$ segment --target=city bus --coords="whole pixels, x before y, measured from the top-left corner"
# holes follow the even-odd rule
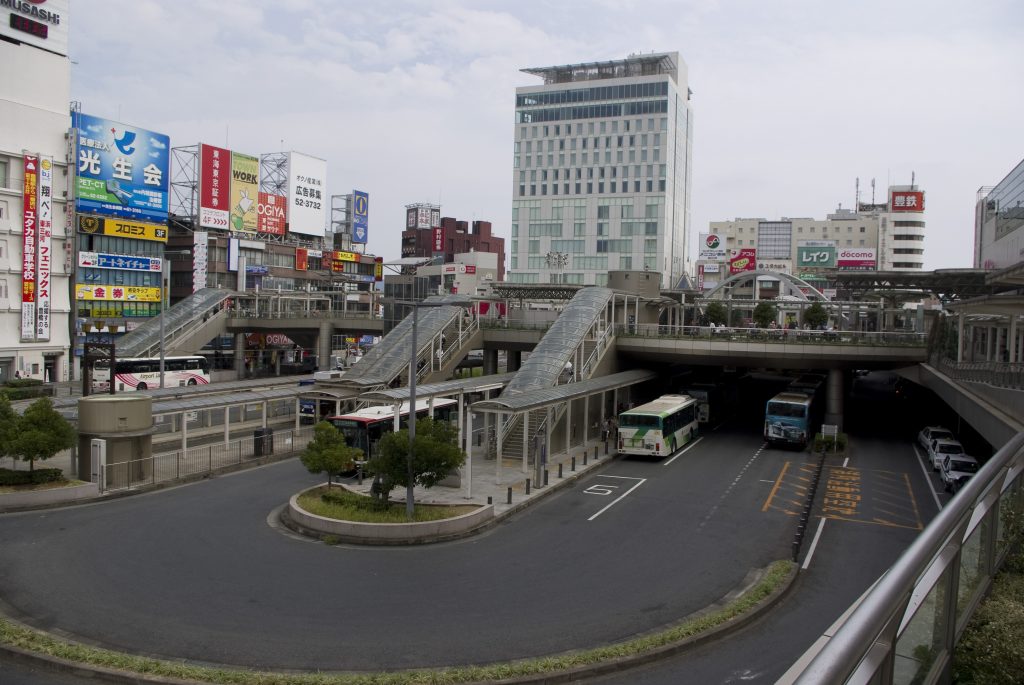
[[[349,414],[329,416],[325,419],[342,432],[347,446],[362,449],[365,461],[371,459],[376,455],[377,445],[384,434],[394,430],[394,405],[381,405],[362,408]],[[446,398],[435,398],[433,402],[433,419],[453,421],[457,410],[457,400]],[[430,401],[417,399],[416,414],[419,419],[428,416]],[[404,402],[400,409],[400,428],[407,427],[409,415],[409,402]]]
[[[160,358],[125,358],[116,360],[115,377],[115,391],[127,391],[144,390],[160,387]],[[169,356],[164,358],[164,387],[170,387],[204,385],[210,383],[210,363],[205,357],[198,355],[192,356]],[[109,391],[110,375],[109,360],[100,360],[95,363],[92,375],[92,388],[97,391]]]
[[[770,445],[785,444],[804,448],[812,434],[812,422],[817,398],[814,393],[792,390],[787,390],[772,397],[766,405],[764,428],[764,438]]]
[[[653,401],[620,413],[618,419],[618,449],[620,454],[663,458],[672,454],[695,437],[698,431],[698,401],[687,395],[663,395]]]

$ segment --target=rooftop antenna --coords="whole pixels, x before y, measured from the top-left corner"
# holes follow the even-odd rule
[[[855,177],[855,203],[854,205],[855,211],[859,211],[860,206],[859,195],[859,177]]]
[[[915,187],[915,176],[916,176],[914,171],[912,171],[911,180],[911,189],[913,190]]]
[[[875,180],[873,177],[871,180],[872,195],[872,199],[871,202],[873,206],[875,203]]]

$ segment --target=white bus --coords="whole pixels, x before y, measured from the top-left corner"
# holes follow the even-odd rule
[[[655,400],[621,413],[618,418],[618,448],[620,454],[659,457],[671,455],[695,437],[698,431],[698,401],[687,395],[665,395]]]
[[[156,358],[128,358],[116,360],[115,379],[115,391],[125,391],[144,390],[160,387],[160,359]],[[210,383],[209,361],[204,356],[170,356],[164,358],[164,387],[191,386]],[[95,364],[92,376],[92,388],[97,391],[109,391],[110,370],[108,361],[101,360]]]

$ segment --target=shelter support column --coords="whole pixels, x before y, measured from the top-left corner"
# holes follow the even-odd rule
[[[498,349],[485,349],[483,355],[483,375],[492,375],[497,373],[498,361]]]
[[[529,410],[523,413],[522,455],[521,469],[523,473],[528,473],[528,451],[530,415]]]
[[[552,423],[552,413],[550,405],[546,410],[546,421],[544,433],[544,446],[543,451],[535,455],[534,482],[537,487],[541,487],[544,462],[550,453],[551,448],[553,428]]]
[[[295,400],[295,413],[294,430],[297,431],[300,429],[301,413],[301,400],[297,397]],[[227,421],[229,408],[225,408],[225,444],[227,441]]]
[[[510,351],[506,351],[507,363],[507,371],[510,372],[518,371],[521,367],[522,363],[522,351]]]
[[[571,443],[572,413],[572,400],[570,399],[566,402],[565,425],[565,453],[568,455],[570,451]]]
[[[1010,363],[1015,363],[1019,361],[1018,348],[1018,342],[1017,323],[1018,317],[1015,313],[1010,316],[1009,325],[1008,352],[1009,356],[1008,359]]]
[[[501,484],[501,467],[503,455],[503,441],[502,430],[507,420],[504,414],[498,414],[497,427],[496,452],[495,456],[496,462],[496,483]]]
[[[229,404],[224,407],[224,424],[223,441],[225,450],[228,447],[230,431],[230,412],[231,408]],[[298,411],[298,400],[296,400],[296,414]]]
[[[466,456],[466,467],[467,499],[472,499],[472,465],[473,451],[472,428],[472,412],[468,410],[466,418],[466,429],[469,436],[465,446]],[[462,396],[460,392],[460,406],[461,408]],[[461,420],[460,422],[460,430],[461,428]]]
[[[826,392],[826,406],[825,423],[838,426],[842,431],[843,407],[843,372],[839,369],[830,369],[828,373]],[[812,431],[814,427],[810,427]]]
[[[582,444],[585,449],[589,438],[589,394],[584,396],[584,402],[582,426]]]
[[[317,364],[317,370],[326,370],[330,369],[330,360],[332,336],[332,324],[329,322],[322,322],[319,327],[317,342],[318,355]]]
[[[966,321],[965,314],[962,312],[958,314],[958,327],[957,334],[958,338],[957,349],[957,362],[960,363],[964,361],[965,334],[965,327]]]
[[[234,366],[239,378],[241,379],[246,377],[245,335],[237,332],[234,336]]]

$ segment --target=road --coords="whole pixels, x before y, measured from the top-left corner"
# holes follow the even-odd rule
[[[479,663],[550,654],[617,641],[661,627],[716,600],[740,584],[748,570],[788,556],[796,521],[786,500],[799,496],[799,474],[806,454],[765,449],[753,421],[708,433],[675,461],[618,460],[482,535],[444,545],[388,549],[329,546],[298,539],[267,523],[275,510],[294,492],[318,480],[293,460],[169,490],[96,505],[0,516],[2,600],[28,623],[132,652],[262,668],[377,669]],[[850,465],[830,464],[840,485],[856,476],[865,504],[830,517],[796,593],[769,616],[731,638],[650,667],[601,682],[732,682],[751,678],[771,682],[887,567],[935,510],[909,443],[862,433]],[[39,569],[47,569],[46,582],[39,582]]]

